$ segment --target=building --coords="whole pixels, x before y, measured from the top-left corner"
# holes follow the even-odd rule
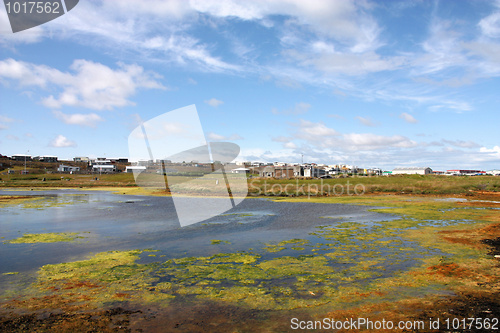
[[[116,172],[116,166],[114,165],[96,164],[93,164],[95,165],[92,165],[92,172],[95,173],[111,173]]]
[[[488,175],[500,176],[500,170],[491,170],[487,172],[487,176]]]
[[[40,156],[39,159],[40,162],[54,163],[58,162],[58,158],[57,156],[45,155],[44,156]]]
[[[319,178],[324,177],[327,175],[327,171],[323,168],[319,168],[314,166],[310,166],[303,169],[303,175],[304,177],[313,178]]]
[[[97,172],[102,173],[111,173],[116,172],[116,166],[111,163],[111,161],[104,158],[98,158],[95,160],[91,161],[92,165],[92,172],[95,173]]]
[[[454,170],[447,170],[447,174],[452,175],[483,175],[487,172],[479,170],[460,170],[456,169]]]
[[[127,166],[125,170],[126,173],[138,173],[146,171],[147,167],[145,166]]]
[[[412,174],[425,175],[432,174],[432,169],[429,167],[399,167],[401,168],[396,168],[392,171],[392,175],[403,174]]]
[[[87,163],[91,160],[87,157],[74,157],[73,160],[75,162],[85,162]]]
[[[80,167],[70,166],[62,164],[58,167],[57,171],[60,172],[67,172],[71,173],[78,172],[80,171]]]
[[[250,171],[250,169],[246,168],[242,168],[242,167],[240,168],[236,168],[231,170],[231,173],[241,174],[240,173],[244,174],[248,174]]]
[[[259,176],[262,177],[286,178],[291,178],[304,176],[303,171],[304,171],[303,167],[299,166],[265,166],[260,168],[259,172]]]
[[[109,158],[109,160],[113,163],[127,164],[128,162],[128,158],[120,157],[122,158]]]
[[[16,154],[11,156],[11,159],[15,161],[30,161],[32,160],[32,156],[31,155],[21,154]]]

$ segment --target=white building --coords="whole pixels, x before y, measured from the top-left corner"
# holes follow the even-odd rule
[[[116,171],[116,166],[111,163],[111,161],[104,158],[98,158],[94,161],[92,161],[92,172],[107,173],[117,172]]]
[[[80,171],[80,167],[77,167],[60,164],[57,170],[59,172],[68,172],[72,173],[74,172],[78,172]]]
[[[236,168],[231,170],[231,173],[237,173],[237,174],[241,173],[246,174],[250,172],[250,169],[246,168]]]
[[[399,167],[401,168],[396,168],[392,171],[392,175],[403,174],[412,174],[425,175],[432,174],[432,169],[429,167]]]
[[[127,166],[125,170],[126,173],[138,173],[146,171],[147,167],[145,166]]]

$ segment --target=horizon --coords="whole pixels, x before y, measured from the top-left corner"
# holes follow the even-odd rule
[[[42,25],[13,34],[4,5],[0,5],[0,147],[2,154],[54,155],[68,161],[78,156],[99,157],[129,157],[128,137],[138,123],[195,103],[207,142],[228,141],[241,146],[238,161],[251,161],[296,163],[304,157],[304,162],[322,164],[345,164],[391,170],[397,167],[428,166],[435,170],[471,169],[484,170],[500,169],[500,143],[496,134],[500,121],[498,87],[500,83],[500,1],[423,2],[325,1],[294,2],[280,0],[247,2],[233,1],[143,1],[123,0],[118,2],[104,1],[81,2],[68,13]]]

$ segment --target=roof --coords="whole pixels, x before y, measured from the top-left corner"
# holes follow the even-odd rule
[[[232,171],[250,171],[250,169],[246,168],[235,168],[237,169],[232,169]]]
[[[430,167],[399,167],[394,169],[393,170],[393,171],[398,170],[423,170],[430,169]]]
[[[146,166],[126,166],[126,170],[135,170],[133,169],[140,170],[146,170]]]
[[[113,165],[105,165],[97,164],[92,166],[94,167],[92,168],[104,168],[113,169],[116,167]]]

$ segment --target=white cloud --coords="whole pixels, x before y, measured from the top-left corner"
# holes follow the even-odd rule
[[[214,107],[218,107],[220,105],[224,104],[224,102],[220,100],[217,100],[216,98],[212,98],[209,100],[205,100],[204,102],[209,105]]]
[[[438,111],[442,109],[446,109],[456,111],[454,112],[460,113],[468,111],[470,111],[473,109],[471,105],[467,102],[459,101],[455,101],[450,100],[446,101],[442,101],[441,100],[442,104],[433,105],[428,108],[433,111]]]
[[[0,115],[0,122],[9,123],[14,121],[15,120],[6,116]]]
[[[411,115],[405,112],[401,113],[398,117],[409,123],[413,123],[414,124],[418,122],[418,120],[416,119]]]
[[[0,130],[4,130],[10,128],[4,123],[9,123],[14,122],[14,119],[10,118],[6,116],[0,115]]]
[[[297,147],[297,145],[295,143],[291,142],[286,142],[288,143],[284,143],[283,147],[287,149],[296,149]]]
[[[76,147],[76,143],[75,142],[68,139],[64,136],[62,135],[58,135],[56,138],[49,143],[49,146],[54,147],[59,147],[57,148],[66,147]]]
[[[373,121],[373,120],[367,117],[365,118],[366,117],[356,116],[358,117],[354,117],[358,120],[364,125],[369,127],[373,127],[377,126]]]
[[[335,39],[347,44],[356,52],[361,52],[378,44],[377,38],[380,30],[375,20],[367,14],[368,2],[354,1],[347,0],[343,1],[334,1],[312,0],[308,1],[296,0],[273,0],[240,1],[228,0],[224,1],[214,0],[191,0],[191,7],[197,11],[209,14],[218,17],[235,17],[245,20],[255,20],[270,25],[269,17],[276,15],[291,17],[290,23],[296,23],[304,27],[308,27],[315,32]]]
[[[399,135],[388,136],[378,135],[370,133],[352,133],[348,134],[344,134],[343,138],[348,146],[349,148],[362,149],[380,149],[392,147],[403,148],[415,147],[417,143],[403,136]]]
[[[482,19],[478,24],[481,29],[483,34],[487,36],[492,38],[496,38],[500,37],[500,12],[496,12]]]
[[[211,141],[230,141],[241,140],[243,139],[240,135],[236,134],[231,134],[233,135],[227,136],[221,135],[213,132],[209,132],[207,135],[208,140]]]
[[[323,122],[315,123],[305,120],[301,120],[299,124],[293,124],[297,128],[293,139],[303,140],[317,149],[335,149],[343,151],[349,151],[362,150],[360,151],[394,148],[408,148],[417,146],[416,142],[411,140],[406,137],[399,135],[387,136],[368,133],[340,133],[334,129],[327,127]]]
[[[145,72],[141,66],[118,63],[118,69],[113,69],[102,64],[84,60],[75,60],[69,68],[75,73],[62,72],[57,69],[42,65],[38,65],[12,59],[0,61],[0,78],[17,80],[21,86],[36,86],[42,88],[54,88],[63,90],[57,97],[51,95],[42,99],[42,104],[50,108],[59,108],[66,106],[81,107],[98,110],[110,110],[116,107],[121,107],[135,104],[128,99],[135,94],[138,89],[166,89],[157,79],[161,78],[158,74]]]
[[[485,147],[482,147],[480,148],[480,152],[484,153],[488,153],[492,154],[497,155],[498,158],[500,158],[500,146],[494,146],[494,147],[490,149]]]
[[[295,115],[307,113],[311,106],[311,105],[307,103],[301,102],[300,103],[296,103],[294,107],[292,108],[281,111],[275,108],[272,108],[271,112],[274,114],[291,115]]]
[[[65,123],[68,124],[85,126],[92,127],[96,127],[98,122],[104,121],[104,119],[98,115],[94,113],[88,114],[66,114],[60,111],[53,111],[54,115]]]
[[[296,138],[303,139],[309,141],[315,141],[323,139],[327,139],[332,136],[336,136],[340,134],[336,130],[329,128],[322,122],[316,123],[309,121],[301,119],[299,123],[295,125],[298,127],[296,134]]]
[[[443,139],[442,142],[443,142],[450,145],[461,148],[475,148],[480,147],[480,145],[476,143],[471,141],[455,140],[449,140]]]
[[[374,52],[369,52],[354,54],[349,52],[339,53],[325,53],[317,55],[311,55],[307,56],[303,54],[293,51],[286,54],[297,60],[303,59],[301,63],[305,66],[312,65],[317,69],[323,72],[331,74],[358,75],[363,75],[371,73],[398,69],[402,67],[407,60],[406,57],[399,56],[387,57],[383,58]]]
[[[271,138],[272,140],[272,141],[284,143],[290,142],[292,139],[293,138],[282,136],[278,136],[280,137],[275,137]]]

